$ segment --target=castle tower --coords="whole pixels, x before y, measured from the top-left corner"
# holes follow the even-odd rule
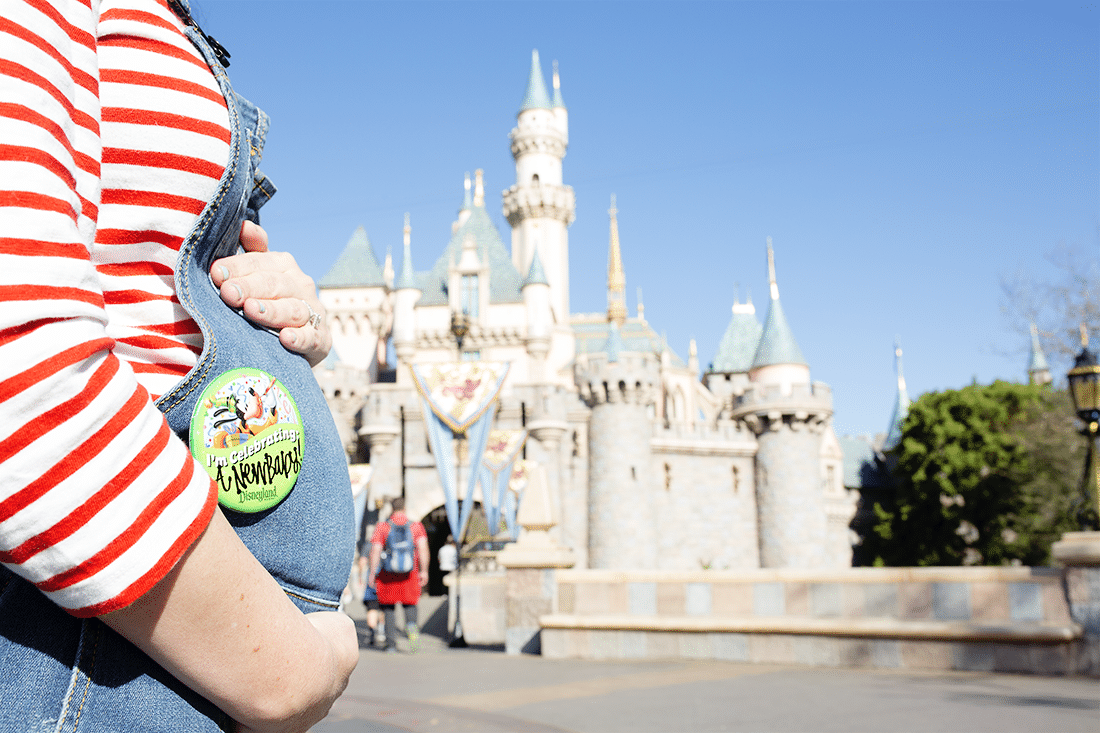
[[[562,165],[568,143],[568,117],[560,91],[560,82],[555,70],[553,101],[547,91],[537,51],[533,51],[531,69],[527,88],[517,119],[517,126],[510,132],[511,150],[516,166],[516,184],[503,192],[503,212],[512,228],[512,259],[515,269],[522,274],[529,271],[535,250],[539,251],[551,292],[551,301],[555,323],[564,325],[569,319],[568,245],[568,226],[575,218],[575,198],[572,188],[563,184]]]
[[[821,474],[822,438],[832,414],[831,390],[824,383],[811,383],[809,368],[788,324],[779,299],[772,246],[768,238],[768,263],[771,300],[762,335],[749,372],[750,386],[734,403],[733,417],[745,422],[757,436],[756,483],[761,567],[824,567],[845,565],[843,558],[832,557],[829,548],[823,478]]]
[[[575,378],[582,398],[591,409],[589,429],[589,532],[588,555],[589,567],[605,569],[652,569],[657,567],[657,527],[654,509],[651,448],[652,426],[649,411],[655,401],[660,383],[659,358],[650,351],[627,352],[617,323],[612,322],[603,352],[589,353],[575,365]]]
[[[1029,358],[1028,373],[1030,383],[1040,385],[1052,383],[1052,378],[1047,360],[1039,341],[1037,326],[1033,322],[1030,327],[1031,337],[1031,349]]]

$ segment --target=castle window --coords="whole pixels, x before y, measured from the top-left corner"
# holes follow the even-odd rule
[[[670,492],[672,481],[672,469],[669,463],[664,463],[665,483],[665,490]]]
[[[536,185],[540,183],[539,175],[537,173],[532,175],[532,183]]]
[[[461,285],[461,306],[462,312],[475,319],[479,316],[479,284],[477,275],[463,275]]]
[[[739,471],[738,467],[735,464],[732,468],[732,476],[733,490],[735,494],[739,491],[740,480]]]
[[[478,350],[471,350],[467,351],[463,351],[461,357],[461,361],[479,361],[481,358],[481,352]]]

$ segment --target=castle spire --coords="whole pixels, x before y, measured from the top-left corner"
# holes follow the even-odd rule
[[[527,87],[520,111],[521,112],[531,109],[552,109],[550,97],[547,92],[537,50],[533,50],[531,68]]]
[[[1039,340],[1038,330],[1035,323],[1030,323],[1031,347],[1028,369],[1029,381],[1033,384],[1048,384],[1052,382],[1049,366]]]
[[[403,232],[403,251],[402,268],[396,285],[397,289],[416,289],[415,275],[413,269],[411,255],[411,232],[410,215],[406,211]]]
[[[392,290],[394,285],[395,272],[393,266],[392,250],[388,245],[383,268],[383,279],[387,287]]]
[[[532,262],[524,282],[524,286],[531,284],[549,285],[546,277],[543,265],[539,256],[538,249],[536,248],[532,258]]]
[[[617,212],[614,193],[611,197],[611,207],[608,212],[610,216],[610,234],[608,276],[608,308],[607,315],[608,321],[621,325],[625,322],[627,315],[625,301],[625,274],[623,269],[617,222]]]
[[[483,170],[479,168],[475,170],[475,178],[473,204],[476,207],[484,207],[484,195]]]
[[[561,93],[560,86],[560,80],[558,68],[558,63],[555,59],[553,63],[552,84],[553,88],[553,97],[552,104],[554,108],[564,108],[565,106]]]
[[[785,316],[779,297],[771,237],[767,237],[767,246],[769,278],[771,301],[762,334],[753,359],[752,368],[783,364],[808,365],[796,341]]]
[[[895,339],[895,367],[897,378],[897,389],[895,402],[886,438],[882,447],[882,451],[891,451],[900,444],[902,436],[902,427],[907,416],[909,407],[911,403],[908,396],[902,366],[902,350],[899,342]]]
[[[465,172],[464,189],[464,194],[462,210],[468,210],[472,207],[471,194],[471,181],[469,172]]]
[[[344,249],[331,268],[318,282],[319,288],[362,287],[382,286],[385,282],[384,273],[378,262],[364,228],[360,225],[355,230]]]
[[[779,300],[779,295],[776,276],[774,260],[774,253],[772,243],[772,239],[769,235],[766,240],[767,244],[768,273],[771,299],[775,301]]]

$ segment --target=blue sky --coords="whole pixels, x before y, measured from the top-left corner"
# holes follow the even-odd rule
[[[647,319],[684,358],[694,337],[704,366],[713,358],[736,293],[751,295],[763,322],[767,303],[765,238],[772,236],[784,310],[816,379],[832,384],[838,434],[884,432],[894,400],[893,341],[901,339],[910,394],[1025,375],[1027,339],[1002,312],[1002,281],[1021,271],[1043,280],[1058,277],[1047,257],[1060,243],[1076,247],[1084,259],[1100,257],[1100,9],[1097,2],[421,2],[192,0],[197,18],[233,54],[230,72],[237,88],[274,118],[263,167],[281,190],[262,215],[274,246],[289,250],[315,279],[324,274],[358,225],[364,225],[378,256],[400,248],[403,214],[411,212],[415,269],[427,270],[443,250],[461,199],[464,172],[485,169],[488,209],[508,243],[498,192],[515,182],[508,137],[526,86],[532,48],[539,49],[549,84],[550,61],[558,59],[571,130],[563,176],[577,193],[577,218],[570,231],[572,309],[577,313],[605,310],[609,197],[616,193],[630,312],[642,287]]]

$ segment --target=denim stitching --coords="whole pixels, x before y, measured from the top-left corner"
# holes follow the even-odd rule
[[[61,733],[69,712],[70,706],[77,689],[82,671],[82,663],[87,636],[91,633],[89,620],[82,620],[81,628],[69,687],[65,696],[55,732]],[[94,667],[98,640],[98,633],[93,641],[91,661],[85,674],[85,688],[71,730],[76,731],[91,685],[91,672]]]
[[[338,608],[339,604],[303,595],[283,588],[285,594],[291,597],[325,607],[330,608]]]
[[[225,86],[229,85],[227,76],[219,64],[211,64],[207,57],[207,62],[217,79],[228,109],[232,104],[229,116],[232,127],[231,138],[233,142],[230,161],[216,197],[205,209],[200,220],[190,234],[177,259],[177,263],[184,263],[194,249],[196,242],[203,236],[221,205],[234,180],[240,159],[240,115],[236,101],[228,98],[220,82],[225,81]],[[196,312],[194,316],[210,333],[203,333],[206,356],[168,393],[157,400],[157,405],[166,411],[176,407],[187,399],[205,379],[213,365],[217,351],[216,339],[205,317],[195,309],[190,294],[188,267],[180,267],[183,282],[179,293]],[[188,37],[206,58],[206,52],[189,31]]]
[[[91,658],[86,669],[87,681],[84,693],[77,711],[73,726],[73,732],[77,731],[82,712],[90,691],[91,685],[91,675],[94,670],[99,640],[101,635],[97,630],[92,649]],[[91,625],[87,620],[84,624]]]

